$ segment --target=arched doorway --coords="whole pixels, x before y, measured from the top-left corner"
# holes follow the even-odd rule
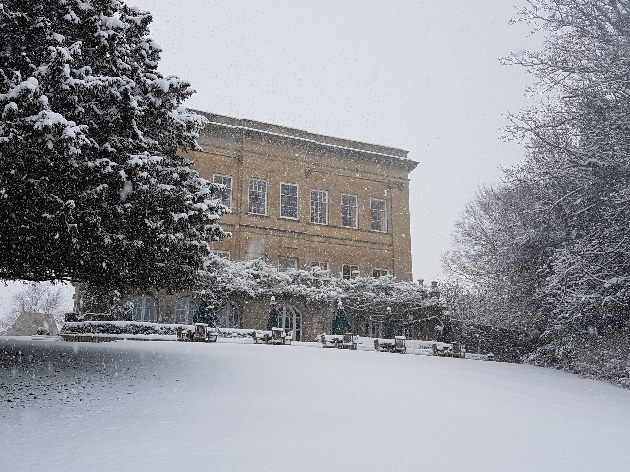
[[[130,301],[133,305],[132,321],[149,322],[155,322],[157,317],[157,308],[155,298],[144,295],[132,298]]]
[[[224,305],[216,312],[217,320],[217,327],[222,328],[240,328],[241,324],[241,310],[239,306],[231,302],[229,302]]]
[[[287,305],[281,305],[277,307],[278,317],[278,326],[284,329],[287,334],[291,334],[295,341],[301,341],[301,315],[294,307]]]
[[[183,324],[190,325],[194,323],[193,319],[197,312],[197,304],[194,299],[188,297],[180,299],[176,302],[175,309],[175,324]]]

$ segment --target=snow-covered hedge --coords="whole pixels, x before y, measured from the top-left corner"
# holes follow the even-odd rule
[[[67,322],[63,324],[60,333],[61,335],[76,334],[97,334],[120,335],[176,335],[176,329],[184,325],[174,324],[168,324],[148,323],[128,321],[85,321],[83,322]]]

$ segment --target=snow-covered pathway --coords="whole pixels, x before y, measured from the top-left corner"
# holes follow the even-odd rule
[[[343,470],[353,471],[392,470],[540,471],[627,470],[630,459],[630,392],[604,383],[581,379],[564,373],[527,366],[421,356],[317,348],[313,345],[273,346],[225,342],[210,344],[162,342],[119,342],[94,345],[34,342],[0,337],[0,352],[22,351],[22,356],[4,355],[0,372],[0,470],[176,471]],[[28,394],[34,391],[44,392],[44,381],[50,394]],[[44,347],[47,360],[37,361]]]

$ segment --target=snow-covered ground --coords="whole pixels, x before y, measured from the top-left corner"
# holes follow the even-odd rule
[[[628,471],[630,462],[630,391],[563,373],[529,366],[426,356],[325,349],[311,342],[288,346],[256,345],[245,339],[222,339],[212,344],[124,341],[100,344],[53,342],[0,337],[0,469],[15,471],[252,471],[403,470],[456,471]]]

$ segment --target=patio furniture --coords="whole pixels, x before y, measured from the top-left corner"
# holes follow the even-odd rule
[[[286,334],[284,330],[285,329],[273,327],[272,330],[271,344],[278,345],[283,345],[285,344],[285,340]]]
[[[217,342],[217,341],[219,334],[218,330],[216,328],[206,327],[206,342]]]
[[[440,347],[437,343],[432,345],[433,355],[437,356],[446,357],[450,357],[465,358],[465,351],[461,345],[461,343],[454,343],[452,344],[442,344]]]
[[[395,342],[394,340],[382,339],[375,339],[374,342],[374,346],[376,351],[381,352],[394,352],[395,348]]]
[[[193,331],[187,328],[182,326],[178,326],[176,329],[177,340],[182,342],[193,341],[194,339],[194,335]]]
[[[351,333],[345,333],[343,336],[342,343],[338,347],[345,349],[357,350],[357,346],[356,337]]]
[[[322,346],[325,348],[335,348],[339,347],[339,344],[343,343],[343,335],[330,335],[322,334],[321,337]]]
[[[195,323],[194,328],[193,337],[193,341],[198,342],[205,342],[207,338],[206,335],[206,329],[208,325],[204,323]]]
[[[395,336],[394,343],[394,351],[398,353],[406,353],[406,337],[404,336]]]
[[[266,331],[256,330],[252,335],[252,337],[255,343],[261,343],[268,344],[270,341],[272,332],[270,331]]]

